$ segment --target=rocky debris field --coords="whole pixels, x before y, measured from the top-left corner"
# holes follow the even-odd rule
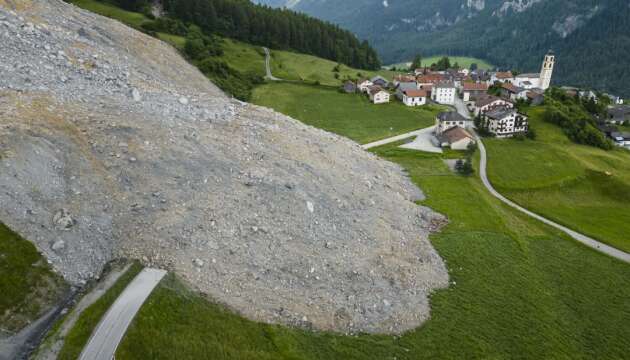
[[[447,268],[430,243],[427,236],[445,223],[444,217],[413,202],[424,197],[398,166],[379,159],[349,140],[311,127],[267,109],[229,99],[169,46],[117,23],[56,0],[0,0],[0,220],[34,242],[64,278],[76,284],[98,275],[107,261],[117,257],[131,257],[175,272],[194,287],[251,319],[318,329],[351,332],[399,333],[417,326],[429,317],[429,293],[448,284]]]

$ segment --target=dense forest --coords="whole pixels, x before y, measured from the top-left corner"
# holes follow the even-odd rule
[[[365,41],[359,41],[355,35],[335,25],[286,9],[276,9],[266,6],[256,5],[247,0],[163,0],[162,5],[170,18],[198,26],[207,34],[217,34],[253,44],[284,50],[291,50],[320,57],[348,65],[355,68],[372,70],[380,68],[381,64],[376,51]],[[148,12],[150,0],[111,0],[117,5],[128,10]]]

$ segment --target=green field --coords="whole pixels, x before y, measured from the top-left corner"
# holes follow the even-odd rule
[[[11,333],[19,330],[32,321],[40,316],[53,305],[60,300],[67,287],[63,279],[52,271],[45,259],[37,250],[33,244],[22,238],[0,223],[0,295],[0,336],[5,331]]]
[[[142,269],[142,266],[136,262],[122,275],[113,286],[94,303],[83,311],[77,320],[73,327],[65,338],[63,346],[57,357],[58,360],[72,360],[77,359],[80,353],[90,337],[94,329],[97,325],[102,317],[126,287]]]
[[[361,94],[342,94],[335,88],[293,83],[280,82],[266,84],[256,88],[252,98],[252,103],[269,107],[313,126],[348,137],[360,143],[366,143],[433,125],[436,113],[444,108],[436,106],[429,106],[410,108],[396,101],[386,104],[373,105],[366,96]]]
[[[447,262],[452,284],[448,289],[438,291],[432,297],[432,318],[423,326],[400,337],[367,335],[341,336],[329,333],[311,332],[249,321],[185,289],[173,276],[161,283],[138,314],[116,354],[117,359],[329,359],[498,359],[627,359],[630,346],[630,266],[591,250],[503,205],[489,195],[476,177],[467,178],[455,175],[446,168],[440,156],[400,149],[394,144],[377,149],[375,153],[405,167],[414,181],[426,192],[427,199],[423,204],[447,215],[451,224],[430,239]]]
[[[112,5],[94,0],[70,0],[70,2],[79,7],[104,16],[107,17],[119,20],[119,21],[137,29],[139,29],[142,23],[148,20],[145,15],[135,12],[127,11]]]
[[[463,68],[470,68],[471,63],[476,63],[479,69],[489,70],[495,68],[495,66],[483,60],[471,57],[453,56],[449,56],[451,64],[459,63],[457,64]],[[428,67],[432,64],[437,62],[444,56],[431,56],[433,57],[422,58],[422,66]],[[411,64],[411,62],[404,62],[406,63],[401,63],[389,65],[388,67],[409,67]]]
[[[323,85],[336,86],[340,85],[342,80],[348,77],[354,79],[362,77],[371,77],[379,75],[391,80],[396,73],[388,70],[372,71],[354,69],[342,64],[339,67],[339,79],[336,79],[333,70],[338,64],[332,61],[313,56],[286,51],[271,50],[271,68],[273,76],[286,80],[304,81],[312,83],[317,82]]]
[[[498,190],[511,199],[531,210],[625,251],[630,252],[630,163],[630,152],[620,149],[605,151],[593,147],[575,144],[568,139],[559,128],[540,120],[544,108],[538,108],[530,111],[532,127],[536,129],[538,136],[537,140],[520,141],[511,139],[488,139],[486,142],[488,150],[488,170],[489,178]]]

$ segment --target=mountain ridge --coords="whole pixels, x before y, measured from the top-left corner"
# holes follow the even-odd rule
[[[356,33],[359,37],[368,39],[378,51],[385,63],[408,61],[417,53],[425,55],[460,55],[481,58],[506,69],[511,68],[524,72],[538,71],[542,57],[550,48],[557,53],[558,60],[554,83],[599,88],[630,97],[630,70],[625,69],[619,59],[630,57],[630,7],[627,2],[616,0],[511,0],[427,0],[420,7],[417,0],[384,1],[378,0],[348,0],[340,4],[323,0],[301,0],[290,8],[338,24]],[[257,0],[270,5],[279,6],[279,1]]]

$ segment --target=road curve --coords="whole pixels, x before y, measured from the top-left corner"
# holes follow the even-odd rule
[[[623,261],[630,263],[630,254],[600,242],[552,221],[525,208],[508,199],[504,196],[494,189],[487,176],[487,153],[484,144],[478,136],[478,146],[480,153],[480,176],[484,185],[491,194],[498,199],[509,206],[518,210],[523,213],[563,232],[567,234],[579,242],[601,252]]]
[[[140,308],[146,299],[167,272],[163,270],[146,268],[141,271],[119,296],[101,320],[93,332],[88,342],[79,357],[80,360],[112,360],[117,347],[124,335],[133,318]]]
[[[280,81],[281,79],[274,77],[272,74],[270,66],[270,51],[267,47],[263,47],[263,49],[265,53],[265,62],[266,74],[265,78],[274,81]]]

